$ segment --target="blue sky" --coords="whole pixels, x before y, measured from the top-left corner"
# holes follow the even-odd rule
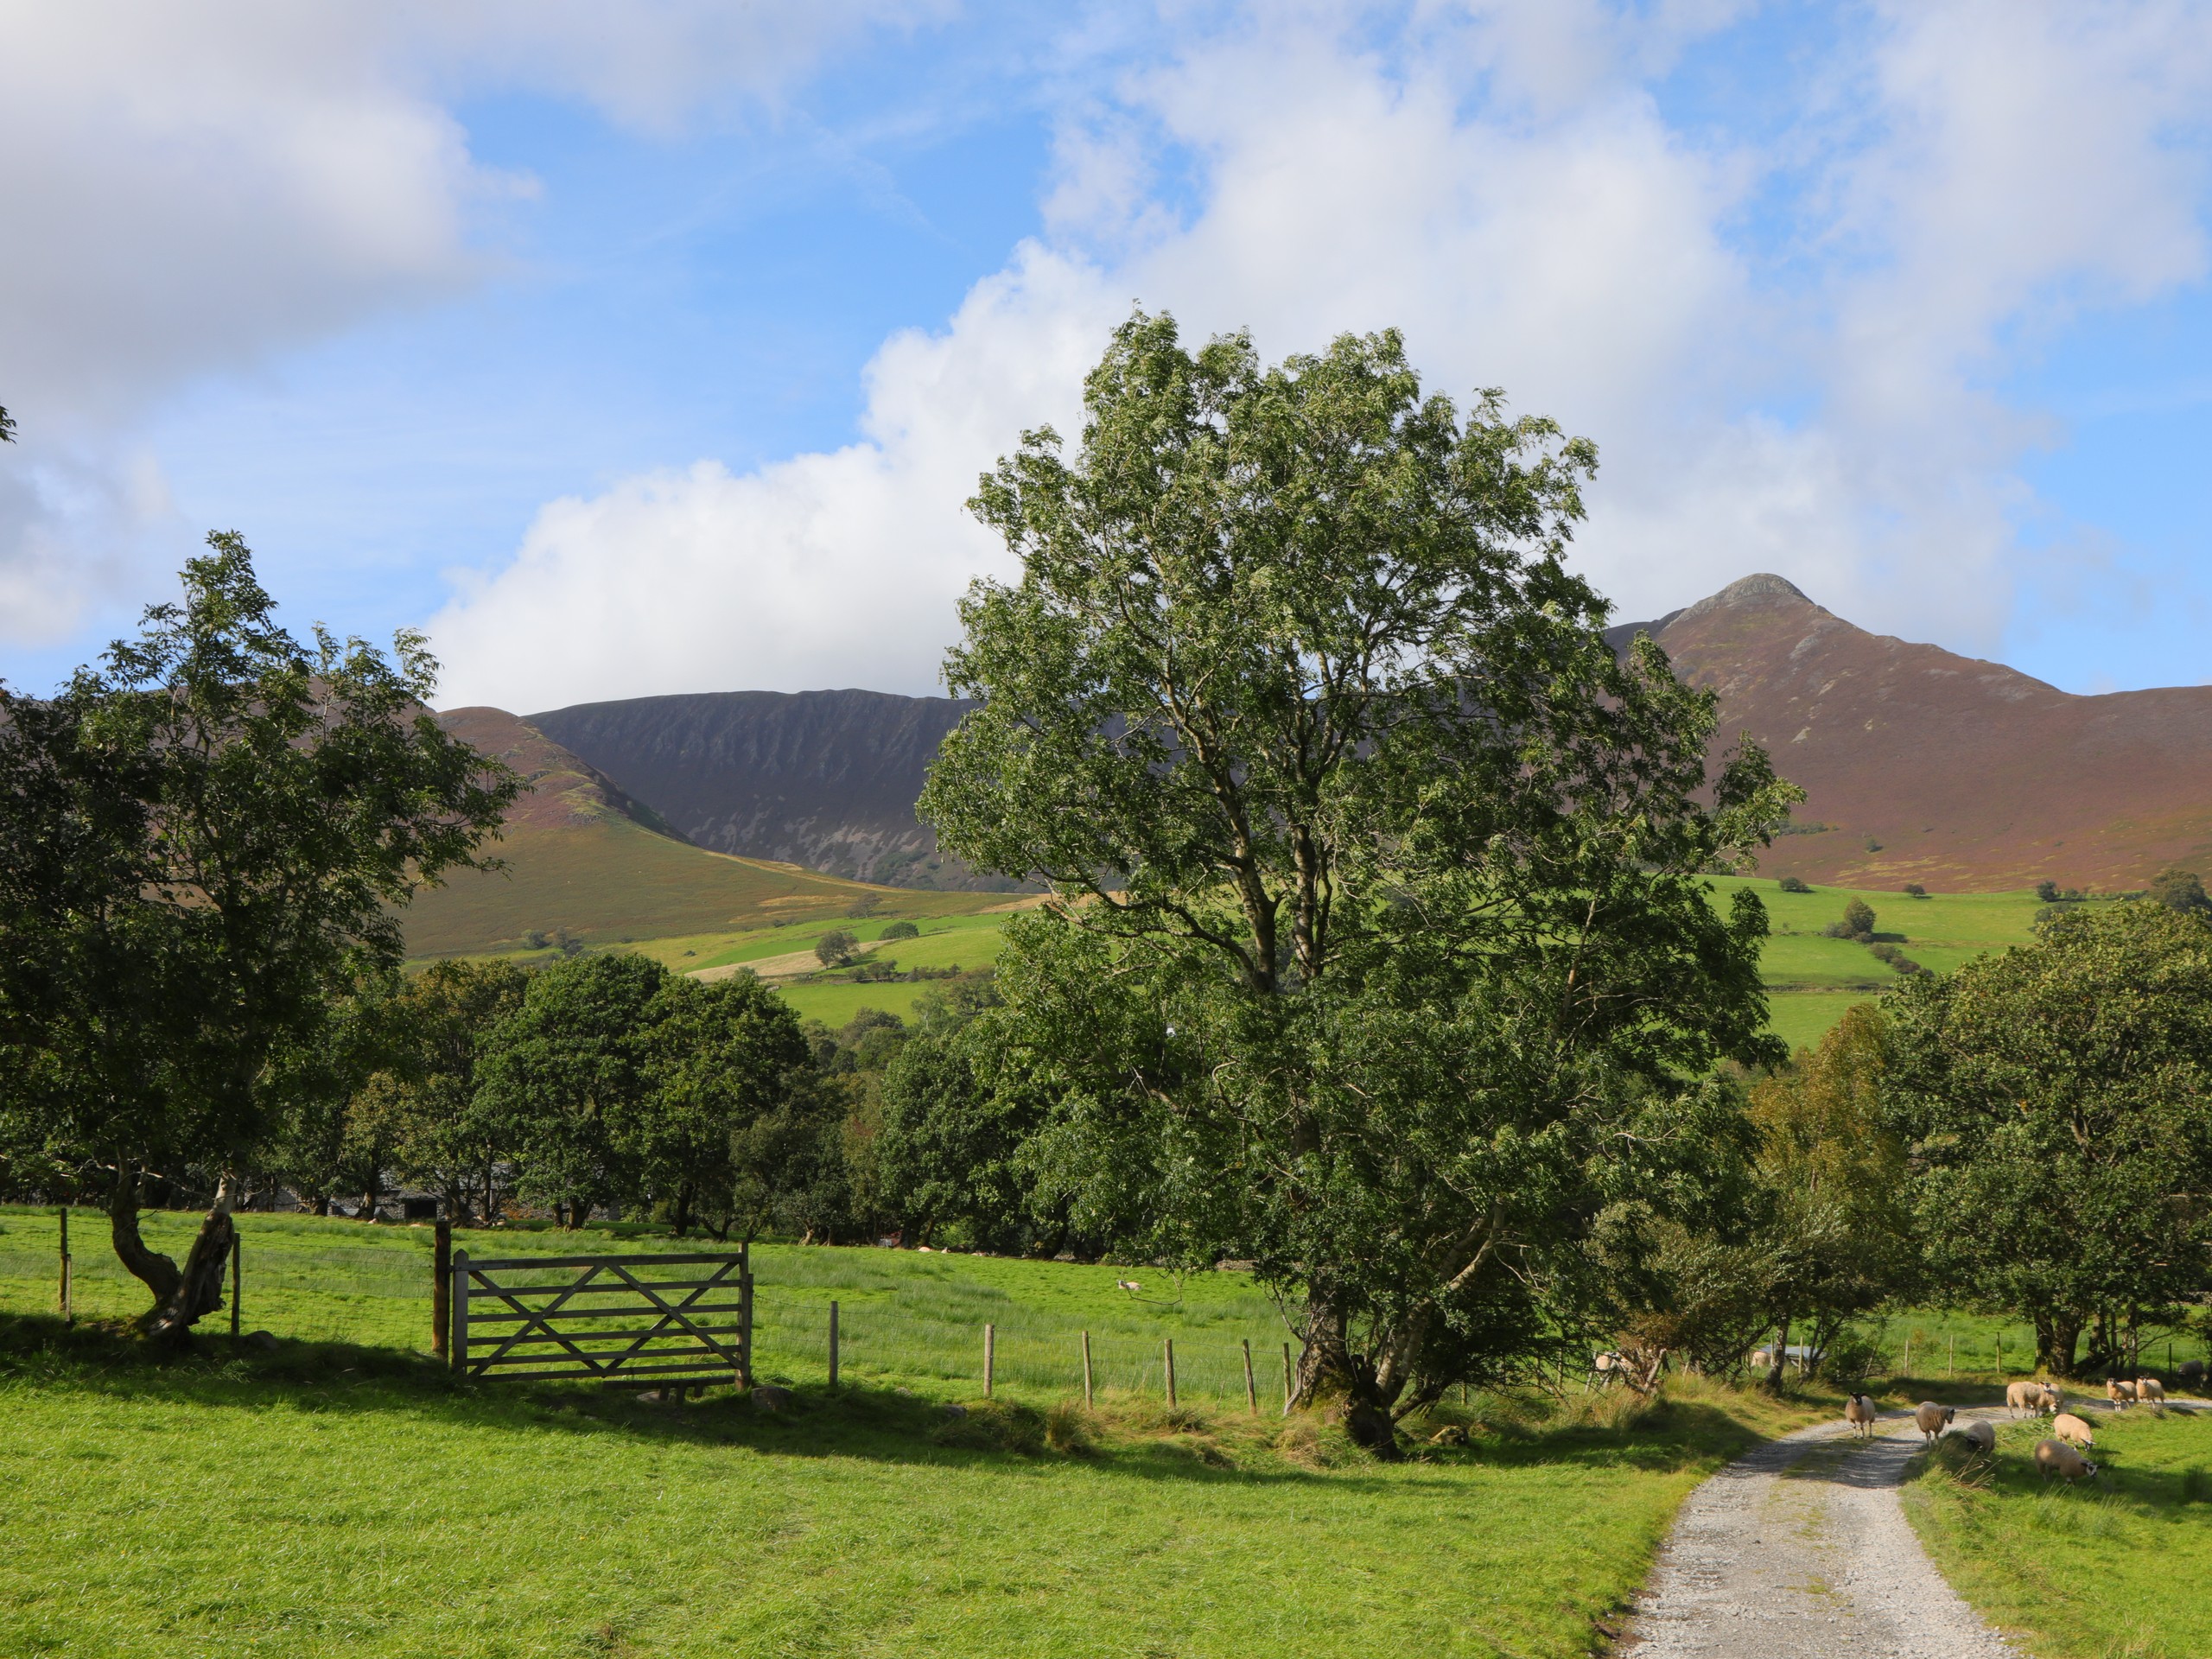
[[[2206,239],[2212,10],[2202,5],[1599,3],[1029,7],[861,0],[794,9],[657,0],[620,8],[504,0],[292,9],[238,0],[181,13],[148,3],[10,10],[0,137],[21,164],[0,181],[0,393],[22,434],[0,457],[0,676],[41,687],[126,626],[207,528],[243,531],[289,616],[372,634],[429,626],[454,701],[518,708],[671,690],[854,684],[929,690],[964,582],[1007,565],[959,508],[978,471],[1032,423],[1073,423],[1080,373],[1132,302],[1173,310],[1193,334],[1249,324],[1268,355],[1316,347],[1338,329],[1400,326],[1430,380],[1459,394],[1486,383],[1599,440],[1604,467],[1576,558],[1630,617],[1670,609],[1754,569],[1777,569],[1862,625],[2003,659],[2078,691],[2211,679],[2212,310]]]

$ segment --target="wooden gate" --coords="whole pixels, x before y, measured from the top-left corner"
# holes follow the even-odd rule
[[[461,1375],[519,1380],[565,1379],[652,1386],[691,1380],[734,1381],[750,1386],[753,1284],[747,1250],[733,1253],[505,1258],[472,1261],[466,1251],[454,1252],[451,1272],[449,1363]]]

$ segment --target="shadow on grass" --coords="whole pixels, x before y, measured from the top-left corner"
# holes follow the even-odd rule
[[[890,1387],[795,1388],[787,1410],[770,1415],[734,1389],[718,1386],[689,1402],[655,1403],[597,1384],[495,1383],[459,1378],[430,1357],[366,1345],[283,1340],[268,1351],[220,1334],[200,1335],[188,1349],[161,1348],[111,1324],[63,1325],[56,1317],[0,1315],[0,1384],[170,1405],[413,1416],[449,1426],[620,1435],[667,1443],[741,1447],[765,1455],[1038,1471],[1078,1468],[1100,1477],[1251,1485],[1300,1484],[1323,1479],[1341,1489],[1401,1489],[1407,1478],[1460,1468],[1577,1465],[1660,1472],[1722,1460],[1756,1443],[1757,1434],[1719,1407],[1704,1402],[1661,1402],[1626,1427],[1500,1427],[1452,1449],[1421,1447],[1406,1464],[1386,1467],[1355,1452],[1339,1431],[1306,1420],[1130,1406],[1095,1414],[1068,1408],[1057,1450],[1048,1414],[1024,1403],[974,1402],[958,1416],[940,1402]]]

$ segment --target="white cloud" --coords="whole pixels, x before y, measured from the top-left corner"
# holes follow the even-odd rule
[[[155,401],[200,375],[244,370],[385,309],[435,300],[474,282],[487,266],[468,231],[485,198],[528,190],[530,181],[480,166],[443,100],[465,88],[509,84],[588,100],[631,125],[666,127],[706,107],[771,96],[826,48],[870,18],[910,21],[940,10],[939,0],[849,0],[799,7],[667,0],[613,8],[573,0],[395,0],[301,7],[286,0],[73,0],[0,2],[0,397],[22,426],[0,514],[0,633],[33,640],[67,630],[86,601],[130,566],[131,543],[159,524],[129,431]]]

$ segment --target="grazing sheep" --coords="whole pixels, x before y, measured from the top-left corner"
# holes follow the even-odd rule
[[[2063,1394],[2056,1386],[2045,1382],[2041,1387],[2040,1411],[2045,1413],[2056,1413],[2063,1408],[2064,1400]]]
[[[2152,1406],[2155,1411],[2162,1412],[2165,1400],[2165,1394],[2162,1382],[2154,1376],[2145,1376],[2138,1379],[2135,1384],[2138,1400]]]
[[[1986,1453],[1993,1452],[1996,1438],[1994,1426],[1986,1421],[1974,1421],[1947,1432],[1966,1441],[1976,1451]]]
[[[2008,1408],[2016,1418],[2024,1411],[2032,1414],[2040,1410],[2044,1390],[2043,1384],[2031,1380],[2020,1380],[2007,1383],[2005,1402]]]
[[[2107,1398],[2121,1409],[2136,1402],[2139,1397],[2137,1385],[2134,1382],[2118,1379],[2108,1379],[2107,1384]]]
[[[1847,1400],[1844,1414],[1847,1422],[1851,1425],[1865,1438],[1871,1439],[1878,1412],[1876,1405],[1870,1396],[1854,1393]]]
[[[2094,1438],[2090,1425],[2082,1418],[2069,1413],[2062,1413],[2055,1418],[2051,1427],[2055,1435],[2086,1451],[2093,1447]]]
[[[1916,1424],[1923,1435],[1923,1445],[1931,1444],[1955,1418],[1955,1408],[1924,1400],[1916,1408],[1914,1415]]]
[[[2046,1483],[2053,1474],[2060,1475],[2070,1484],[2083,1478],[2094,1478],[2100,1465],[2086,1459],[2071,1446],[2057,1440],[2044,1440],[2037,1445],[2034,1455],[2036,1463]]]
[[[2177,1368],[2177,1385],[2193,1391],[2201,1389],[2204,1381],[2206,1370],[2205,1362],[2200,1358],[2182,1362]]]

